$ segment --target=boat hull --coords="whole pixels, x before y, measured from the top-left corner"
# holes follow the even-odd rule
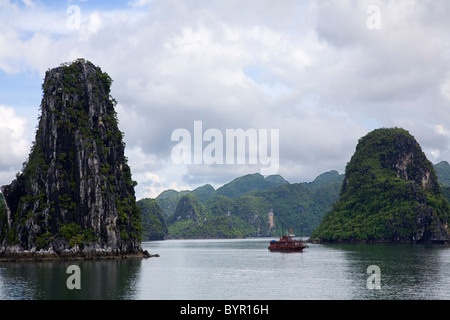
[[[273,248],[269,246],[269,248],[267,248],[271,251],[278,252],[301,252],[306,247],[281,247]]]
[[[274,241],[276,240],[271,241],[269,247],[267,248],[271,251],[286,252],[300,252],[308,246],[302,241],[292,239],[292,236],[288,235],[286,236],[281,237],[279,241]]]

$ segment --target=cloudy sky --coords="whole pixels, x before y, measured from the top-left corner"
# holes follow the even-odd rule
[[[181,140],[172,141],[172,133],[180,128],[191,134],[193,154],[195,141],[200,141],[201,151],[212,144],[201,135],[208,131],[216,134],[211,141],[221,140],[225,160],[226,131],[241,129],[258,133],[279,131],[279,139],[267,151],[279,151],[277,172],[291,182],[309,181],[322,172],[335,169],[343,173],[360,137],[378,127],[403,127],[413,134],[433,163],[449,159],[450,112],[450,1],[446,0],[366,0],[274,1],[270,0],[222,1],[192,0],[68,1],[0,0],[0,184],[9,184],[27,158],[34,137],[42,94],[41,87],[45,71],[66,62],[82,57],[99,66],[113,78],[112,95],[118,102],[119,127],[125,133],[126,151],[137,188],[137,198],[154,197],[166,189],[191,189],[207,183],[217,187],[243,174],[260,172],[265,166],[260,158],[254,163],[244,159],[244,163],[178,164],[172,156],[173,149]],[[264,151],[261,137],[251,142]],[[203,125],[199,134],[194,128],[194,120]]]

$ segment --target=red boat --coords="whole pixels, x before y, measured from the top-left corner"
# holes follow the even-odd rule
[[[308,246],[302,241],[300,240],[294,240],[292,237],[295,235],[287,234],[289,235],[282,236],[278,241],[274,240],[271,241],[269,247],[267,248],[271,251],[293,252],[299,252],[304,251],[302,250]]]

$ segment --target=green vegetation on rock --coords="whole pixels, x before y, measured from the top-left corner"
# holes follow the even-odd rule
[[[320,238],[325,241],[383,241],[388,242],[411,241],[415,242],[426,241],[433,241],[442,242],[448,239],[446,226],[449,219],[449,206],[441,193],[436,174],[432,164],[427,159],[416,140],[404,129],[396,128],[388,129],[384,128],[375,130],[360,139],[355,152],[347,166],[339,200],[333,205],[333,209],[324,217],[322,223],[312,234],[311,238]]]
[[[47,71],[42,87],[43,91],[39,121],[34,141],[28,159],[23,164],[23,169],[12,183],[1,188],[6,204],[0,212],[0,253],[21,252],[41,250],[58,254],[69,251],[81,254],[88,254],[108,251],[112,254],[133,254],[142,251],[140,244],[142,230],[140,213],[136,203],[134,189],[136,182],[131,179],[131,171],[124,154],[125,146],[122,133],[119,129],[117,115],[115,109],[116,102],[110,95],[112,79],[98,67],[82,58]]]
[[[219,195],[223,195],[232,198],[237,198],[244,195],[250,191],[257,191],[264,190],[281,185],[289,183],[280,176],[269,176],[265,178],[260,174],[256,173],[254,174],[250,174],[237,178],[230,182],[217,189],[216,194]]]
[[[438,181],[442,186],[446,186],[449,187],[450,185],[450,164],[446,161],[442,161],[440,162],[434,166],[436,173],[438,177]]]
[[[291,228],[298,234],[309,235],[319,224],[323,215],[331,209],[331,204],[337,200],[343,176],[336,171],[331,171],[322,174],[312,182],[291,184],[280,176],[269,176],[265,178],[259,174],[246,175],[235,179],[216,190],[209,184],[190,191],[165,190],[156,199],[163,209],[165,219],[169,228],[168,238],[226,238],[272,236],[282,235]]]
[[[142,224],[143,231],[142,238],[144,241],[149,240],[161,240],[165,238],[168,234],[168,228],[164,217],[162,208],[155,199],[141,199],[137,204],[140,209]]]

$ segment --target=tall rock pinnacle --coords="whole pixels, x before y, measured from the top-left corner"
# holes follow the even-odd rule
[[[28,254],[77,255],[92,257],[138,254],[142,251],[140,241],[142,229],[134,192],[135,183],[131,177],[131,172],[124,154],[124,145],[114,109],[115,100],[110,97],[111,78],[98,67],[83,59],[79,59],[74,62],[47,71],[43,85],[43,98],[41,104],[41,114],[35,139],[28,160],[24,165],[23,170],[12,183],[1,188],[7,206],[0,214],[0,255]]]

